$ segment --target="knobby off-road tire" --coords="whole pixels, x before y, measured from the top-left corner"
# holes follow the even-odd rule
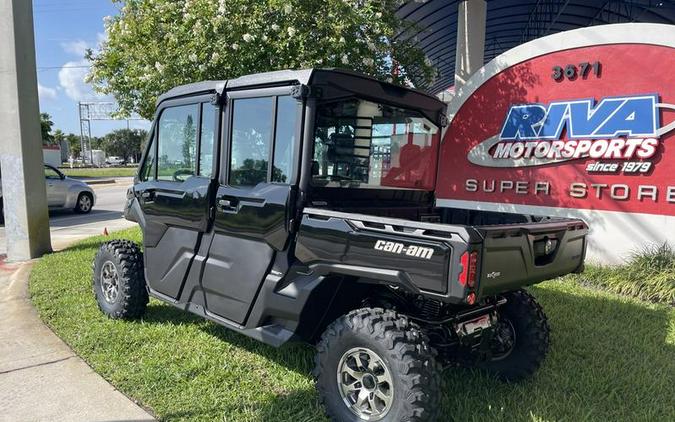
[[[100,310],[111,319],[133,319],[142,316],[146,309],[149,299],[145,283],[143,271],[143,255],[139,247],[131,241],[118,239],[106,242],[99,249],[93,262],[93,290]]]
[[[532,376],[544,360],[549,348],[549,337],[550,329],[544,312],[533,296],[523,290],[518,290],[506,294],[507,303],[498,309],[500,323],[511,325],[515,341],[509,351],[499,356],[493,356],[492,360],[482,363],[481,366],[501,379],[508,382],[516,382]]]
[[[318,345],[313,375],[327,414],[335,421],[359,421],[368,420],[391,421],[437,421],[440,401],[440,368],[436,362],[434,351],[430,348],[428,338],[419,327],[404,316],[392,311],[379,308],[363,308],[351,312],[339,318],[327,327]],[[365,413],[353,409],[363,388],[365,393],[377,389],[378,398],[367,394],[381,413],[375,416],[367,414],[372,403],[365,403]],[[350,384],[360,379],[361,388],[351,396],[343,392]],[[353,377],[346,372],[358,367],[357,356],[363,364],[355,374],[361,378]],[[388,406],[380,397],[386,397],[390,400]]]

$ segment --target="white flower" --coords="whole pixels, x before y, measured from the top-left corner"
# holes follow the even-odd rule
[[[367,45],[370,50],[373,51],[376,49],[376,45],[371,41],[367,41]]]
[[[288,35],[291,37],[293,37],[296,33],[297,32],[295,28],[291,26],[290,25],[287,29]]]
[[[289,14],[292,12],[292,5],[290,4],[286,4],[284,7],[284,13]]]
[[[189,60],[193,62],[197,62],[198,60],[198,56],[194,53],[193,53],[189,55]]]
[[[217,61],[220,57],[219,53],[217,51],[213,53],[211,57],[211,61]]]
[[[363,63],[367,66],[372,66],[374,64],[374,60],[371,58],[367,57],[363,59]]]
[[[280,26],[276,24],[272,24],[271,27],[271,29],[275,31],[279,30],[280,27],[278,27]]]
[[[341,59],[342,64],[348,65],[347,64],[349,63],[348,56],[345,54],[344,54]]]
[[[228,0],[219,0],[218,13],[220,15],[221,15],[225,14],[226,10],[226,1]]]
[[[204,71],[206,70],[206,65],[204,64],[200,64],[198,67],[199,70],[203,72]]]
[[[379,19],[382,17],[382,13],[381,12],[377,12],[375,15],[376,18]]]
[[[237,43],[233,43],[231,46],[231,47],[233,50],[237,50],[239,49],[239,45]]]
[[[339,40],[340,43],[345,43],[346,41],[344,37],[342,35]]]
[[[266,35],[264,35],[261,37],[262,41],[266,41],[268,40],[268,36]]]
[[[255,39],[254,36],[248,33],[244,33],[246,34],[243,34],[243,40],[246,42],[250,42],[254,40]]]
[[[163,71],[164,67],[161,63],[157,62],[156,61],[155,66],[154,64],[156,70],[161,73]]]

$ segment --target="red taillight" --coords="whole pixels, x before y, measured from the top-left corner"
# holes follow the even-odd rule
[[[477,275],[478,253],[474,251],[470,253],[469,260],[467,285],[471,288],[475,287]]]
[[[461,273],[459,274],[458,281],[462,286],[467,286],[471,288],[475,287],[477,274],[478,253],[474,251],[470,253],[466,251],[460,258],[460,262],[462,269]]]
[[[469,268],[468,262],[469,264],[469,254],[470,253],[466,252],[460,257],[460,262],[462,270],[460,274],[459,273],[458,281],[462,286],[466,286],[468,273],[469,272],[468,268]]]
[[[475,293],[472,292],[467,295],[466,300],[467,304],[472,305],[475,303],[476,299],[476,297]]]

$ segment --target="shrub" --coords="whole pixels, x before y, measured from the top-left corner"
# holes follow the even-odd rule
[[[675,306],[675,251],[671,245],[665,243],[663,244],[648,245],[632,253],[626,262],[622,265],[612,267],[606,266],[588,266],[586,272],[578,277],[582,283],[606,289],[621,294],[636,297],[645,301],[664,303]]]

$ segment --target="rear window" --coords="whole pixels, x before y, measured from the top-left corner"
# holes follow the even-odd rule
[[[371,187],[408,188],[426,190],[433,190],[435,181],[436,163],[440,134],[438,128],[418,112],[359,99],[327,103],[319,106],[316,119],[312,177],[313,186],[332,187]]]

